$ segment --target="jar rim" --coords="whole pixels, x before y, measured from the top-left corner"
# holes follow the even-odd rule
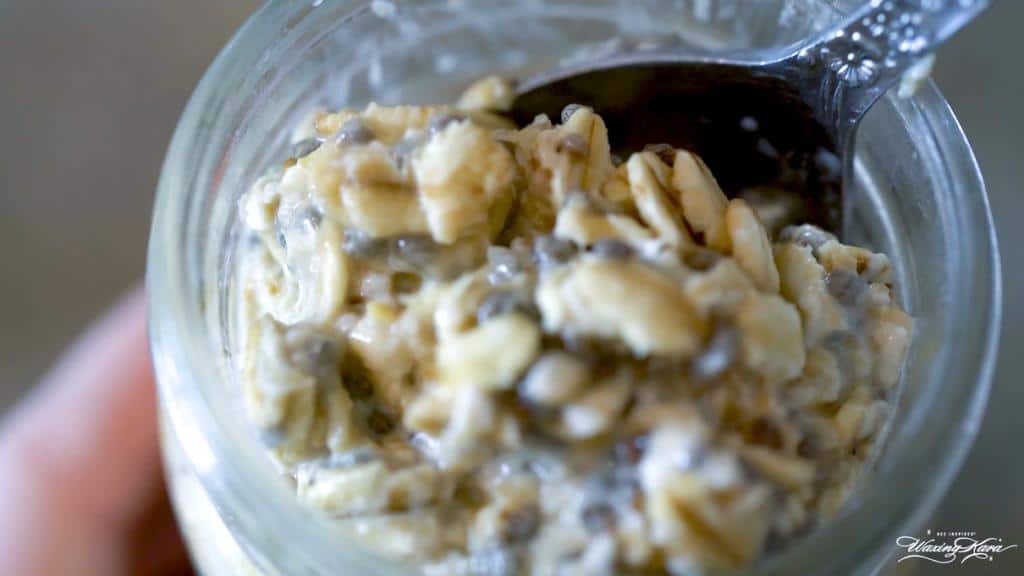
[[[213,181],[220,159],[204,156],[203,133],[224,119],[217,116],[238,100],[219,83],[232,72],[266,64],[266,54],[250,40],[269,37],[282,26],[295,26],[312,8],[273,0],[260,8],[238,32],[210,66],[191,98],[174,133],[159,182],[147,263],[147,289],[150,295],[150,337],[161,400],[203,485],[214,495],[219,510],[252,537],[251,547],[266,550],[287,550],[294,564],[289,571],[378,573],[387,567],[367,552],[340,544],[326,520],[311,522],[312,513],[279,487],[276,478],[260,476],[259,455],[234,453],[232,423],[219,422],[196,383],[219,380],[223,371],[204,304],[219,287],[202,284],[186,248],[208,232],[201,227],[195,196],[203,194]],[[947,321],[957,328],[959,354],[943,354],[944,363],[965,357],[971,365],[936,372],[944,380],[965,377],[973,382],[950,382],[942,388],[952,392],[942,413],[925,413],[919,406],[908,413],[910,430],[931,431],[923,436],[932,442],[913,458],[895,458],[889,466],[871,472],[857,485],[856,506],[847,506],[817,530],[755,566],[760,574],[787,574],[810,566],[830,572],[864,563],[864,555],[892,549],[898,531],[923,520],[947,490],[961,466],[978,431],[990,388],[998,345],[1002,298],[1001,272],[996,235],[980,169],[956,117],[933,82],[928,81],[906,105],[914,107],[923,130],[937,150],[949,187],[952,214],[959,230],[986,230],[987,234],[960,235],[949,299],[972,303],[954,310]],[[888,518],[887,526],[880,528],[878,518]]]

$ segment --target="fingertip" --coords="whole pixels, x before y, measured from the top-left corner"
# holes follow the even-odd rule
[[[0,457],[6,454],[6,462],[0,459],[0,474],[10,474],[34,485],[33,491],[46,499],[50,493],[65,498],[57,506],[41,501],[37,506],[45,511],[66,508],[91,511],[107,518],[118,515],[146,492],[159,472],[159,452],[155,385],[150,360],[146,327],[146,299],[141,287],[136,287],[127,292],[83,333],[63,355],[36,390],[12,412],[0,430]]]

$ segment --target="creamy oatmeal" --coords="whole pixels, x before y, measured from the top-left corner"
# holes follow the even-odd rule
[[[894,302],[888,259],[809,225],[788,225],[771,234],[762,223],[774,206],[727,198],[700,157],[659,144],[621,159],[612,155],[603,119],[587,106],[569,106],[555,122],[544,116],[519,129],[497,113],[513,97],[510,87],[494,77],[473,85],[456,107],[383,107],[317,113],[299,128],[292,156],[243,196],[238,299],[239,364],[249,416],[302,502],[349,525],[366,545],[435,574],[698,574],[743,566],[807,531],[841,506],[871,453],[887,414],[911,335],[912,321]]]

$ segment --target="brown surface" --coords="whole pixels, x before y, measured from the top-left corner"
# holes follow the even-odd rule
[[[258,0],[183,0],[138,2],[126,0],[0,0],[0,272],[0,410],[33,384],[50,359],[95,312],[142,274],[152,196],[164,151],[179,112],[202,70]],[[1019,189],[1020,143],[1024,122],[1019,96],[1024,90],[1019,64],[1020,23],[1024,21],[1024,2],[1004,0],[941,53],[936,75],[963,122],[986,174],[1003,249],[1006,299],[1002,351],[996,386],[979,444],[933,527],[939,529],[969,529],[1024,545],[1024,463],[1019,456],[1020,406],[1024,405],[1024,392],[1018,375],[1024,370],[1022,351],[1024,273],[1018,263],[1024,228],[1016,222],[1024,213],[1024,196]],[[943,569],[944,573],[1015,574],[1024,572],[1024,550],[1017,549],[990,563]]]
[[[0,0],[0,247],[0,406],[5,406],[44,371],[49,359],[98,309],[142,275],[153,193],[167,141],[192,87],[232,31],[259,2],[255,0],[177,0],[171,1],[81,0]]]
[[[998,0],[974,27],[969,28],[941,53],[936,78],[956,112],[974,148],[987,183],[1002,254],[1004,307],[1001,343],[992,394],[981,433],[959,477],[934,520],[928,526],[934,530],[968,530],[978,532],[978,536],[1003,538],[1006,544],[1017,544],[1021,547],[1004,553],[991,562],[975,561],[959,567],[925,566],[914,574],[961,574],[982,575],[1024,574],[1024,462],[1020,445],[1024,424],[1021,411],[1024,406],[1024,271],[1020,246],[1024,243],[1024,192],[1021,188],[1021,140],[1024,135],[1024,107],[1021,102],[1024,86],[1020,65],[1024,2],[1017,0]]]

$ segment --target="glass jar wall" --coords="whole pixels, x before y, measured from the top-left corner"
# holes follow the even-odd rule
[[[176,508],[199,568],[207,574],[403,574],[403,570],[359,551],[336,525],[299,505],[286,481],[278,476],[246,420],[231,363],[233,347],[229,322],[237,198],[265,169],[285,155],[290,129],[310,108],[452,101],[470,81],[490,72],[523,78],[571,61],[671,42],[678,50],[694,53],[761,49],[792,42],[836,20],[849,1],[575,1],[429,0],[411,2],[312,0],[308,2],[270,1],[240,30],[207,72],[179,122],[161,177],[150,247],[148,282],[151,300],[151,336],[160,389],[165,455]],[[891,255],[903,305],[915,316],[917,328],[901,396],[881,457],[842,513],[830,523],[757,567],[760,574],[869,574],[894,546],[895,537],[932,510],[957,470],[978,426],[989,385],[997,334],[1000,298],[996,247],[983,186],[973,155],[951,111],[934,86],[927,85],[912,99],[885,98],[870,114],[860,132],[852,225],[845,235]]]

